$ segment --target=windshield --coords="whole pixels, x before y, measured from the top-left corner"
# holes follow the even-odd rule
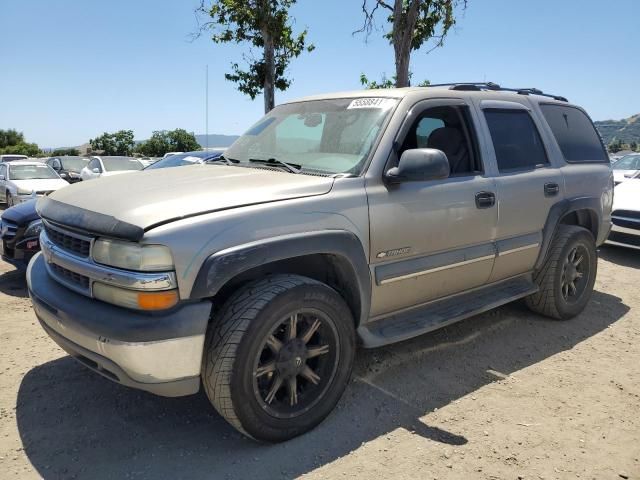
[[[227,158],[244,162],[273,159],[301,167],[302,173],[306,170],[329,174],[345,173],[360,174],[385,121],[397,103],[396,99],[378,98],[339,99],[308,101],[278,106],[252,127],[231,146],[224,154]]]
[[[617,170],[640,170],[640,155],[628,155],[623,157],[617,161],[612,165],[612,169]]]
[[[106,157],[101,157],[106,171],[121,171],[138,170],[142,170],[143,166],[141,162],[134,158],[129,157],[109,156],[104,156]]]
[[[56,172],[52,168],[47,165],[41,164],[43,165],[9,165],[9,179],[14,180],[48,179],[54,179],[59,178]]]
[[[68,157],[64,157],[60,158],[62,165],[63,169],[71,171],[79,172],[89,163],[89,159],[81,157],[75,156],[70,156]]]
[[[181,154],[175,154],[162,159],[147,167],[146,170],[182,166],[202,163],[208,159],[214,158],[219,156],[221,152],[217,153],[209,151],[203,151],[201,152],[192,152]]]

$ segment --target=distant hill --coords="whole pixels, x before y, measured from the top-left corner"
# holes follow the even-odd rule
[[[208,143],[207,142],[207,136],[203,134],[196,134],[195,136],[198,143],[204,148],[208,144],[209,148],[210,147],[227,147],[231,145],[239,136],[235,135],[231,135],[211,134],[208,135]]]
[[[626,119],[618,120],[612,120],[598,121],[594,122],[602,137],[605,145],[609,145],[612,141],[617,140],[624,144],[629,144],[633,142],[640,144],[640,113]]]

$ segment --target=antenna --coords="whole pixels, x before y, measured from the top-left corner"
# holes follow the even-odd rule
[[[209,102],[209,93],[208,95],[209,90],[208,73],[209,71],[207,63],[206,67],[205,80],[205,151],[208,151],[209,147],[209,140],[208,136],[209,126],[209,108],[208,110]]]

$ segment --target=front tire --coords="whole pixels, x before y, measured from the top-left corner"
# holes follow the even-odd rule
[[[595,242],[592,233],[581,227],[569,225],[560,225],[550,247],[548,255],[540,271],[534,275],[534,279],[540,288],[538,292],[526,298],[526,304],[533,311],[554,319],[566,320],[574,317],[583,311],[591,297],[597,272],[597,256]]]
[[[233,426],[245,435],[261,441],[278,442],[287,440],[311,430],[329,415],[342,395],[350,378],[355,352],[355,334],[353,317],[343,298],[329,286],[308,278],[296,275],[274,275],[242,287],[225,303],[207,334],[202,379],[206,394],[217,411]]]
[[[10,191],[7,191],[6,194],[6,204],[8,208],[12,207],[15,203],[12,195]]]

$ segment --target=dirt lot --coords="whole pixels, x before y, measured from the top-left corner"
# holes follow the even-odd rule
[[[493,479],[640,478],[640,253],[607,246],[601,250],[600,271],[593,300],[584,314],[571,322],[555,322],[536,317],[517,303],[403,344],[372,351],[360,351],[352,382],[338,408],[317,430],[282,445],[259,445],[240,436],[213,411],[203,394],[180,399],[165,399],[122,387],[91,373],[65,355],[41,330],[30,307],[23,276],[0,261],[0,478],[62,478],[241,479],[306,478]]]

